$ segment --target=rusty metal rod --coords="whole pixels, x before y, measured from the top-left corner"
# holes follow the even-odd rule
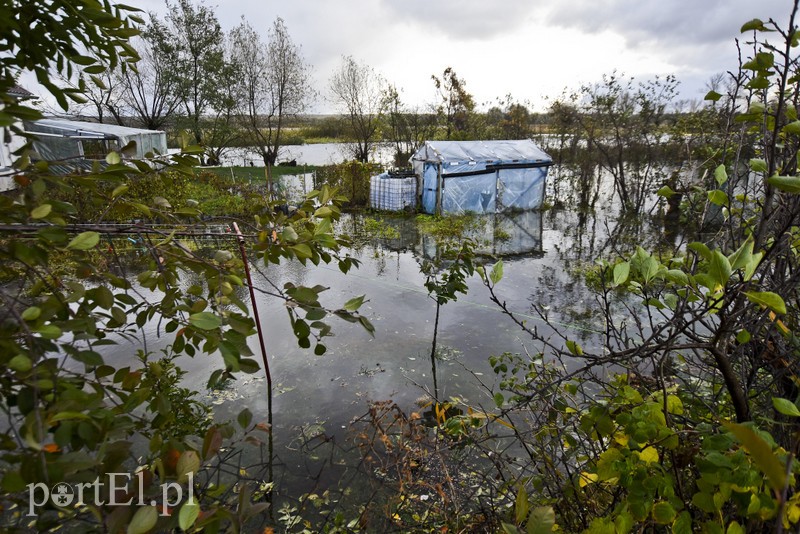
[[[271,407],[272,401],[272,381],[263,334],[257,307],[255,294],[244,244],[244,239],[236,222],[231,223],[238,238],[239,247],[243,262],[249,290],[254,318],[256,325],[264,366],[267,381],[269,412],[271,418],[272,409]]]

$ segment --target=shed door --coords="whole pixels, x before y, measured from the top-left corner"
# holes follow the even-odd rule
[[[423,211],[429,214],[435,214],[436,208],[436,203],[437,193],[436,195],[438,176],[438,165],[426,163],[424,167],[422,190],[422,203]]]

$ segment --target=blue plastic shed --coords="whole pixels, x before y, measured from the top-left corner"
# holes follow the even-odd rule
[[[479,213],[494,213],[512,209],[526,210],[539,208],[544,198],[545,184],[548,168],[553,164],[552,159],[531,140],[499,140],[495,141],[426,141],[411,158],[411,164],[420,183],[422,211],[431,214],[474,212]]]

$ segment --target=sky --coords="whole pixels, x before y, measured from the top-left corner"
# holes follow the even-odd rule
[[[754,18],[788,21],[792,0],[540,0],[349,0],[340,3],[329,0],[204,0],[215,11],[225,32],[245,19],[265,38],[276,17],[282,17],[294,42],[299,45],[306,60],[312,67],[314,87],[322,93],[309,111],[323,113],[337,110],[326,97],[329,81],[344,56],[351,56],[358,62],[370,66],[401,90],[401,97],[408,106],[421,108],[437,99],[431,75],[441,76],[446,67],[452,67],[483,110],[509,94],[517,101],[530,102],[533,111],[545,111],[549,99],[558,97],[565,89],[577,89],[581,84],[594,83],[613,71],[642,80],[671,74],[677,76],[681,100],[701,100],[708,90],[707,83],[713,74],[735,69],[737,62],[736,37],[744,43],[750,36],[740,34],[741,25]],[[124,3],[163,15],[166,11],[164,0],[129,0]]]

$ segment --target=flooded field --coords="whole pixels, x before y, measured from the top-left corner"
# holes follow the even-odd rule
[[[436,306],[424,287],[423,261],[440,253],[435,240],[421,231],[413,216],[344,215],[339,230],[354,237],[354,247],[349,251],[362,265],[344,276],[335,266],[303,266],[296,262],[265,266],[262,262],[252,262],[254,284],[265,289],[288,282],[326,286],[320,302],[335,309],[354,296],[366,295],[361,310],[375,326],[374,338],[359,326],[332,319],[334,337],[326,339],[327,352],[321,357],[297,346],[282,300],[259,293],[257,300],[273,382],[272,415],[269,411],[264,374],[244,375],[226,388],[211,392],[205,388],[210,373],[220,365],[219,356],[182,357],[176,362],[188,372],[183,385],[203,393],[201,399],[212,406],[215,421],[234,420],[244,407],[252,411],[254,423],[271,423],[271,450],[243,445],[235,466],[274,489],[274,497],[294,499],[307,492],[348,488],[349,493],[365,487],[357,452],[352,448],[353,423],[368,412],[371,402],[391,401],[407,413],[424,410],[432,399],[462,399],[474,406],[491,406],[494,375],[487,359],[505,352],[534,354],[541,350],[489,298],[489,293],[476,275],[469,280],[469,293],[441,308],[436,356],[430,357]],[[595,259],[636,243],[657,242],[665,234],[659,225],[640,220],[631,225],[611,217],[587,215],[570,210],[553,209],[479,218],[474,236],[485,264],[503,259],[505,275],[496,291],[510,310],[546,335],[553,326],[589,347],[604,328],[598,308],[586,285],[586,277]],[[158,334],[157,325],[149,324],[144,329],[149,351],[157,353],[171,336]],[[368,218],[398,231],[390,238],[376,238],[365,230]],[[249,344],[258,356],[258,340],[254,335]],[[122,345],[119,354],[129,356],[132,348]]]

